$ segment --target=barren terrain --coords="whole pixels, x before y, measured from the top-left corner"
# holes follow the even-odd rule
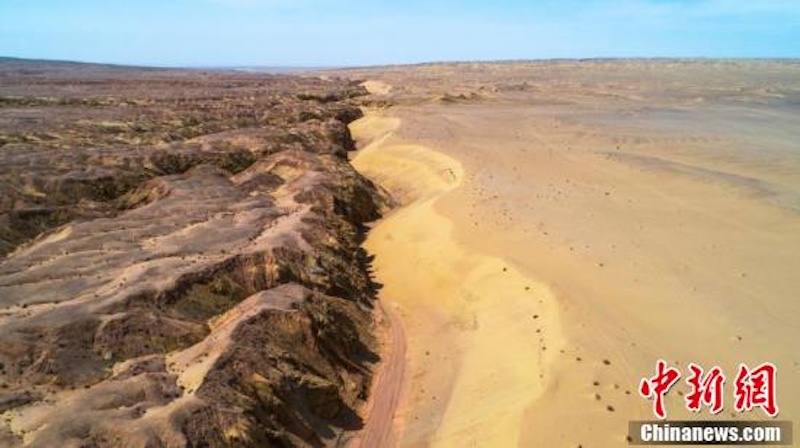
[[[0,261],[0,446],[315,446],[336,444],[343,434],[363,426],[358,412],[367,397],[377,348],[373,335],[372,300],[376,286],[369,278],[367,254],[360,248],[364,222],[376,219],[384,201],[373,185],[352,169],[345,154],[354,147],[346,124],[362,115],[352,101],[367,92],[352,82],[237,73],[145,69],[0,59]]]
[[[800,301],[800,113],[800,65],[795,61],[607,60],[437,64],[329,71],[298,77],[229,72],[165,70],[0,59],[0,446],[544,446],[619,446],[626,443],[628,420],[653,419],[652,403],[638,395],[638,386],[661,358],[682,371],[684,378],[666,397],[670,419],[764,419],[763,411],[734,412],[732,387],[738,365],[777,364],[780,420],[800,419]],[[722,414],[690,413],[684,407],[688,363],[721,367],[728,377]]]
[[[673,419],[765,419],[761,408],[740,414],[733,409],[733,385],[739,362],[754,367],[766,361],[777,365],[780,420],[800,419],[800,359],[796,341],[800,339],[800,145],[800,65],[795,61],[754,61],[592,60],[547,62],[432,64],[340,71],[335,73],[369,81],[365,86],[373,92],[366,117],[350,125],[361,147],[353,162],[359,171],[387,189],[402,206],[372,229],[365,247],[374,255],[381,300],[398,314],[407,338],[403,384],[393,419],[384,421],[395,446],[620,446],[626,443],[628,420],[653,419],[652,403],[637,394],[641,379],[653,375],[659,358],[681,370],[682,380],[667,396],[668,416]],[[691,361],[707,369],[719,365],[727,376],[723,413],[688,413],[684,404]]]

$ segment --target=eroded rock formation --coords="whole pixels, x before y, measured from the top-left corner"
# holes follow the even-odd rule
[[[361,114],[351,99],[365,92],[351,82],[246,74],[134,69],[7,60],[0,62],[0,250],[0,446],[314,446],[334,444],[342,431],[360,427],[357,407],[366,398],[372,365],[377,361],[370,308],[375,286],[369,278],[367,254],[359,247],[364,223],[378,218],[382,200],[375,187],[352,169],[345,154],[354,147],[346,124]]]

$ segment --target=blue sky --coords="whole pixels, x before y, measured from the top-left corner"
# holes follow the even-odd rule
[[[800,0],[486,0],[407,0],[403,1],[351,0],[0,0],[0,55],[22,57],[175,66],[339,66],[457,60],[611,57],[800,57]]]

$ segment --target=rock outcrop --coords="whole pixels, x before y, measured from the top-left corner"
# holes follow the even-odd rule
[[[0,446],[317,446],[334,444],[343,431],[359,429],[358,406],[365,400],[376,355],[370,308],[376,285],[370,280],[368,255],[360,248],[364,223],[378,218],[383,201],[375,187],[350,167],[346,152],[354,148],[346,124],[361,114],[351,100],[365,92],[355,84],[345,81],[230,73],[142,69],[0,60],[0,254],[0,426]]]

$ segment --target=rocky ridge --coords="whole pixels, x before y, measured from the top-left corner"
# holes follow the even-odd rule
[[[373,365],[377,362],[370,307],[376,286],[369,278],[369,256],[360,247],[364,223],[378,218],[384,200],[374,185],[355,172],[346,160],[353,145],[346,124],[361,115],[354,99],[366,92],[352,82],[254,74],[147,69],[0,60],[0,247],[4,257],[0,262],[0,446],[317,446],[334,444],[343,432],[361,427],[358,407],[366,397]]]

